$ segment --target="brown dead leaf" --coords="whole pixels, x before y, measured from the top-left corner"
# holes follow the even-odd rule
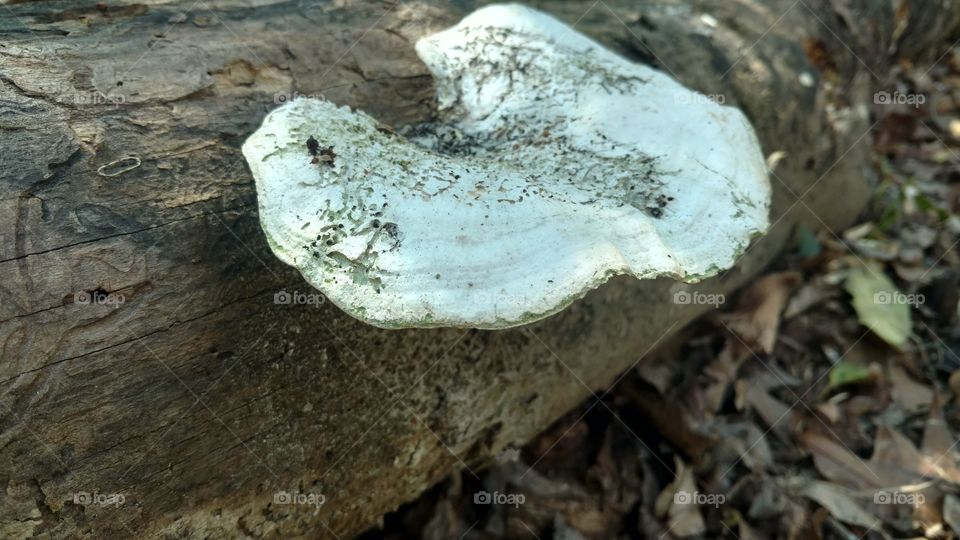
[[[780,316],[793,291],[802,281],[802,276],[797,272],[782,272],[767,275],[759,279],[742,293],[734,311],[720,316],[719,320],[729,330],[739,336],[747,347],[756,352],[761,351],[769,354],[773,351],[780,322]]]
[[[838,403],[833,400],[824,402],[814,405],[814,410],[828,420],[830,423],[835,424],[841,420],[842,416],[842,412]]]
[[[524,459],[530,463],[537,463],[538,469],[556,471],[570,468],[572,463],[583,463],[587,461],[587,441],[590,435],[589,427],[586,422],[578,422],[576,416],[570,415],[557,422],[524,449]]]
[[[804,540],[823,540],[822,530],[825,524],[831,517],[829,511],[821,507],[814,512],[809,521],[801,523],[797,529],[795,535],[791,538],[801,538]]]
[[[954,533],[960,535],[960,499],[951,494],[947,494],[944,499],[943,508],[943,518],[947,525],[952,529]]]
[[[821,281],[817,281],[802,286],[791,297],[783,314],[783,319],[788,320],[797,316],[816,306],[820,305],[827,300],[838,296],[838,290],[834,287],[828,287]]]
[[[877,430],[874,445],[873,453],[868,463],[869,468],[880,478],[880,483],[884,486],[901,486],[921,481],[923,477],[921,470],[922,464],[922,457],[919,451],[909,439],[900,433],[881,424]]]
[[[636,449],[639,443],[632,434],[618,423],[607,427],[602,444],[595,458],[595,462],[588,470],[586,476],[589,482],[600,487],[604,496],[604,506],[606,510],[622,515],[627,513],[639,500],[642,487],[643,472],[640,463],[640,456]]]
[[[915,115],[896,112],[892,112],[884,115],[877,133],[874,144],[876,149],[880,152],[885,153],[896,153],[904,141],[908,141],[917,128],[918,120]]]
[[[770,520],[782,515],[794,506],[792,501],[784,491],[782,484],[779,480],[764,476],[758,484],[753,486],[753,497],[749,505],[747,516],[754,520]]]
[[[758,473],[768,469],[774,465],[775,461],[764,432],[755,424],[751,422],[738,422],[719,426],[720,436],[715,449],[714,455],[721,455],[725,450],[730,459],[740,461],[750,470]]]
[[[811,431],[808,431],[800,435],[800,443],[812,453],[816,469],[826,478],[843,486],[859,490],[874,489],[882,486],[883,482],[871,469],[865,462],[845,447],[821,435]]]
[[[577,529],[567,524],[561,515],[557,514],[554,519],[553,524],[553,537],[562,540],[587,540],[585,536]]]
[[[611,522],[611,516],[599,508],[582,508],[575,511],[569,511],[565,513],[566,520],[569,524],[567,532],[577,534],[566,537],[571,540],[608,537],[615,528],[615,522]]]
[[[916,524],[924,530],[926,538],[937,538],[946,536],[944,528],[945,519],[943,514],[944,504],[944,494],[936,482],[929,482],[918,486],[910,486],[910,493],[922,498],[914,503],[911,509],[910,521]]]
[[[433,516],[425,525],[422,534],[423,540],[440,540],[458,536],[467,532],[468,525],[463,522],[460,515],[456,510],[451,500],[446,497],[437,502]]]
[[[715,415],[720,409],[731,384],[735,379],[739,368],[748,355],[748,351],[736,346],[740,344],[734,340],[728,340],[719,354],[702,371],[714,381],[704,389],[705,411]]]
[[[873,530],[881,530],[881,521],[865,510],[841,487],[828,482],[812,481],[803,486],[802,494],[826,509],[838,520],[848,524],[867,528]]]
[[[657,389],[661,395],[666,394],[672,386],[673,373],[669,362],[666,361],[662,362],[643,362],[636,370],[639,377]]]
[[[740,380],[735,384],[736,394],[736,403],[738,408],[742,408],[747,405],[759,415],[768,428],[774,431],[784,442],[789,440],[791,413],[790,407],[781,402],[757,385],[754,381]]]
[[[666,399],[653,389],[630,381],[625,381],[620,389],[621,394],[628,395],[630,404],[636,407],[644,418],[667,440],[695,463],[700,463],[707,450],[713,443],[712,439],[696,430],[690,419],[690,415],[677,402]]]
[[[950,374],[948,381],[949,386],[955,400],[960,400],[960,369],[959,369]]]
[[[740,540],[763,540],[765,537],[753,529],[739,512],[733,510],[733,515],[738,527],[738,531],[737,538]]]
[[[933,392],[929,387],[918,382],[909,376],[904,368],[896,362],[891,362],[888,370],[891,387],[891,396],[895,402],[908,411],[914,411],[928,406],[932,400]]]
[[[483,485],[485,491],[492,492],[523,494],[525,500],[521,505],[501,504],[491,504],[484,521],[504,531],[500,537],[511,538],[528,537],[530,531],[539,531],[549,528],[557,515],[562,515],[565,522],[586,536],[592,538],[605,538],[618,528],[620,515],[607,511],[599,493],[579,482],[545,475],[518,462],[496,466],[486,473]]]
[[[923,472],[928,475],[940,477],[956,483],[960,483],[960,464],[954,451],[957,445],[949,430],[944,419],[939,396],[935,394],[931,406],[930,414],[926,423],[920,450],[923,456]]]
[[[699,506],[695,502],[695,496],[697,489],[692,469],[684,464],[681,460],[677,459],[676,464],[677,477],[675,481],[667,486],[659,495],[656,502],[657,515],[668,522],[668,529],[673,536],[682,538],[697,535],[701,535],[706,532],[706,525],[701,514]]]

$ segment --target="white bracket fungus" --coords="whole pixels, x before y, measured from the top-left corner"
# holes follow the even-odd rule
[[[440,120],[397,135],[365,114],[321,100],[299,98],[272,111],[242,148],[257,184],[261,225],[274,252],[347,313],[374,325],[393,328],[441,326],[503,328],[531,322],[553,314],[618,273],[645,279],[664,275],[691,283],[730,267],[752,238],[767,230],[770,188],[762,152],[750,124],[738,109],[722,106],[648,67],[629,62],[548,15],[519,5],[496,5],[477,10],[454,27],[420,40],[415,48],[436,79]]]

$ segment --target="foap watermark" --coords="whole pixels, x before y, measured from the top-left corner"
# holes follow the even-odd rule
[[[125,295],[115,292],[111,293],[101,289],[87,291],[80,291],[74,294],[74,303],[84,305],[103,305],[111,307],[117,307],[125,302]]]
[[[674,103],[678,105],[698,105],[715,104],[722,105],[726,103],[726,98],[724,94],[703,94],[691,92],[682,92],[674,95]]]
[[[874,493],[874,504],[881,505],[904,505],[921,506],[925,501],[925,496],[921,493],[907,493],[896,491],[879,491]]]
[[[691,290],[683,284],[679,284],[672,287],[672,303],[679,305],[711,305],[717,308],[726,301],[725,295],[719,293],[709,294]]]
[[[492,493],[484,491],[474,493],[474,504],[479,505],[508,505],[516,508],[525,503],[525,495],[518,493],[502,493],[495,491]]]
[[[322,94],[302,94],[296,91],[291,92],[279,92],[274,94],[274,103],[279,105],[294,101],[301,98],[316,99],[326,99]]]
[[[324,295],[317,293],[305,293],[298,291],[291,291],[282,290],[274,293],[274,303],[280,305],[312,305],[318,307],[324,304],[326,300]]]
[[[926,97],[924,94],[904,93],[897,91],[892,92],[884,91],[879,91],[874,94],[874,103],[877,105],[906,105],[918,108],[926,102]]]
[[[889,292],[885,291],[875,292],[873,299],[874,303],[880,305],[908,305],[917,307],[925,303],[925,296],[922,294],[905,294],[898,291]]]
[[[125,500],[125,496],[121,493],[103,493],[93,492],[82,492],[73,493],[73,500],[74,504],[85,506],[113,506],[116,508],[124,504]]]
[[[483,305],[527,304],[529,300],[528,296],[518,295],[512,295],[501,293],[477,292],[471,295],[471,300],[476,304]]]
[[[316,512],[326,502],[326,496],[320,493],[308,492],[307,493],[297,492],[279,491],[274,493],[273,499],[274,504],[281,505],[292,505],[313,506]]]
[[[725,495],[721,494],[711,494],[696,492],[691,493],[683,490],[681,490],[674,493],[674,504],[683,505],[709,505],[718,508],[725,503]]]
[[[79,106],[90,105],[123,105],[126,101],[124,94],[106,94],[97,90],[92,90],[85,92],[80,92],[74,95],[74,104]]]

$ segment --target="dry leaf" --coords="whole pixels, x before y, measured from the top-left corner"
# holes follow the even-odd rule
[[[939,396],[935,394],[934,398],[931,404],[931,410],[925,428],[921,448],[923,456],[923,472],[928,475],[940,477],[960,484],[960,466],[957,461],[957,457],[954,451],[956,443],[949,430],[943,417]]]
[[[654,387],[663,395],[667,393],[672,385],[673,373],[668,362],[643,362],[637,369],[637,373],[640,377]]]
[[[608,515],[598,508],[583,507],[573,511],[569,511],[564,514],[569,524],[568,531],[571,532],[583,533],[579,538],[586,538],[583,536],[594,538],[609,536],[611,530],[615,530],[616,524],[611,521],[611,517],[618,517]],[[569,536],[570,540],[576,539],[576,536]]]
[[[680,538],[697,535],[701,535],[706,532],[706,526],[696,501],[697,488],[691,468],[678,459],[676,461],[677,479],[665,488],[658,497],[656,505],[658,515],[667,518],[669,526],[669,530],[672,535]]]
[[[761,418],[769,429],[773,430],[781,439],[788,440],[790,414],[791,408],[781,402],[772,396],[753,381],[740,380],[735,384],[737,406],[742,409],[744,405],[749,405]]]
[[[764,477],[756,488],[755,495],[751,501],[747,515],[752,519],[760,521],[772,519],[783,514],[792,506],[792,502],[784,492],[780,481],[768,477]]]
[[[738,351],[742,351],[742,347],[736,347],[740,344],[735,340],[728,340],[724,347],[714,360],[703,369],[704,373],[714,381],[704,390],[705,411],[714,414],[718,412],[723,402],[729,388],[735,379],[738,369],[748,354],[738,354]]]
[[[859,490],[873,489],[884,486],[882,480],[872,471],[868,465],[851,451],[819,434],[807,431],[800,436],[801,443],[812,453],[817,470],[826,478],[847,487]]]
[[[880,531],[881,521],[866,511],[845,492],[841,487],[831,483],[819,481],[810,481],[802,491],[803,495],[819,504],[826,509],[837,519],[845,523]]]
[[[797,272],[783,272],[763,276],[742,293],[734,311],[719,317],[723,325],[738,335],[749,348],[755,351],[761,351],[769,354],[773,351],[780,322],[780,316],[793,291],[802,281],[802,276]]]
[[[950,374],[948,381],[949,386],[955,400],[960,400],[960,369],[959,369]]]
[[[814,410],[828,420],[832,424],[838,423],[842,417],[842,412],[839,404],[835,401],[831,400],[826,402],[819,403],[814,406]]]
[[[705,453],[715,443],[711,438],[697,431],[690,421],[690,416],[679,403],[665,398],[652,389],[638,384],[633,384],[629,381],[623,384],[620,391],[630,397],[630,401],[639,411],[646,420],[667,440],[695,463],[700,463]]]
[[[944,499],[943,510],[943,516],[944,520],[954,533],[960,535],[960,499],[951,494],[947,494]]]
[[[879,425],[877,431],[874,444],[874,450],[868,465],[871,470],[880,477],[881,484],[885,486],[902,486],[920,481],[923,476],[921,471],[922,463],[922,457],[919,451],[909,439],[900,433],[885,426]]]
[[[560,514],[557,514],[554,519],[553,528],[554,532],[553,537],[556,540],[588,540],[578,530],[572,527],[565,522]]]
[[[752,422],[737,422],[719,426],[719,439],[713,453],[714,457],[731,457],[731,461],[735,459],[740,461],[749,469],[754,472],[761,472],[770,468],[775,461],[764,432]],[[726,456],[722,455],[726,451]]]
[[[912,412],[929,405],[933,397],[933,392],[928,386],[918,383],[909,376],[902,366],[895,362],[891,362],[888,372],[891,385],[892,398],[898,404],[905,409]]]
[[[456,511],[451,500],[447,498],[442,498],[437,504],[435,508],[433,517],[426,523],[422,532],[422,538],[425,540],[441,540],[451,538],[455,538],[465,533],[468,529],[469,524],[465,524],[462,520],[459,512]]]
[[[783,314],[783,318],[787,320],[791,319],[813,307],[820,305],[825,301],[837,295],[835,289],[826,288],[822,282],[814,282],[800,287],[790,300]]]
[[[738,532],[737,536],[738,540],[761,540],[764,538],[748,524],[742,515],[738,512],[734,510],[733,514],[738,526]]]

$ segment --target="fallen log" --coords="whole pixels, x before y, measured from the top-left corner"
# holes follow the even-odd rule
[[[473,473],[494,455],[527,440],[594,391],[608,386],[669,336],[714,306],[676,303],[673,282],[615,278],[563,312],[531,326],[499,331],[432,329],[389,331],[361,323],[317,299],[296,271],[274,258],[259,227],[254,187],[239,147],[270,109],[297,96],[318,95],[365,111],[385,124],[397,127],[430,120],[434,112],[432,81],[412,49],[417,38],[453,24],[476,4],[351,2],[239,4],[214,0],[165,4],[21,3],[0,11],[0,251],[0,325],[2,398],[0,528],[4,537],[203,536],[351,536],[458,468]],[[831,231],[854,221],[870,194],[874,91],[891,89],[887,79],[899,60],[935,63],[960,22],[960,6],[942,7],[940,3],[848,0],[622,1],[545,3],[541,7],[620,53],[669,73],[690,87],[742,108],[754,124],[766,155],[781,155],[773,173],[772,229],[743,255],[735,269],[684,291],[729,295],[763,269],[787,245],[798,224]]]

